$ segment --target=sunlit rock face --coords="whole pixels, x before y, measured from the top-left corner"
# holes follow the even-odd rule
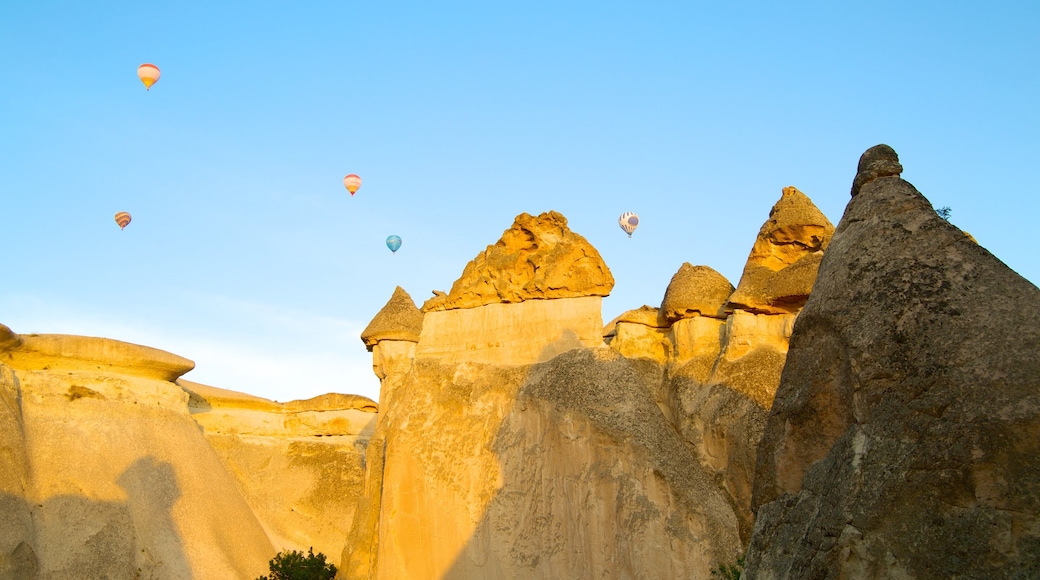
[[[547,361],[561,353],[574,348],[602,346],[602,298],[598,296],[587,296],[546,300],[530,300],[513,304],[490,304],[473,308],[426,312],[424,319],[423,330],[416,347],[416,358],[435,358],[444,363],[478,362],[483,364],[524,365]]]
[[[439,294],[425,303],[421,333],[416,348],[416,358],[436,358],[443,364],[474,362],[483,364],[524,365],[547,361],[568,349],[602,346],[602,299],[613,287],[613,277],[595,248],[582,237],[568,228],[566,217],[551,211],[535,216],[520,214],[499,240],[469,263],[448,294]]]
[[[424,313],[502,303],[516,303],[534,299],[550,299],[608,295],[614,284],[613,277],[595,248],[584,238],[569,229],[566,218],[557,212],[551,211],[535,216],[520,214],[497,242],[490,246],[467,265],[462,274],[446,295],[439,295],[428,300],[423,307]]]
[[[377,409],[376,403],[362,396],[330,394],[303,401],[282,403],[181,380],[180,384],[189,395],[188,408],[228,473],[234,478],[242,495],[260,522],[277,551],[314,549],[338,564],[364,483],[363,456],[376,425]]]
[[[354,528],[353,554],[344,553],[344,578],[509,578],[604,577],[673,578],[708,577],[712,563],[730,559],[741,550],[732,508],[665,418],[644,386],[660,379],[658,365],[629,361],[608,348],[574,349],[539,365],[509,366],[466,363],[443,366],[432,359],[418,360],[381,420],[386,434],[378,477],[381,500],[370,505],[378,517],[359,517],[374,526],[366,539]],[[375,549],[366,554],[358,545]]]
[[[900,163],[891,148],[880,145],[864,154],[853,187],[853,196],[822,261],[815,287],[793,330],[787,362],[759,449],[753,496],[757,515],[745,575],[760,578],[1040,578],[1040,326],[1040,291],[935,213],[930,203],[910,184],[899,178]]]
[[[805,194],[793,187],[785,187],[781,198],[771,210],[769,219],[763,224],[750,254],[739,284],[729,300],[728,310],[740,309],[756,313],[781,314],[795,312],[803,306],[812,288],[822,256],[834,231],[834,227]]]
[[[707,577],[714,562],[732,560],[741,550],[738,520],[726,497],[667,418],[660,400],[665,360],[671,356],[658,337],[642,337],[658,346],[654,361],[622,356],[604,345],[600,300],[613,282],[591,245],[581,250],[579,260],[556,258],[580,254],[561,242],[573,235],[554,233],[565,220],[551,212],[536,219],[544,224],[534,228],[531,216],[521,216],[498,244],[469,265],[451,294],[426,302],[420,336],[409,365],[407,351],[390,340],[376,342],[374,366],[383,383],[379,424],[368,448],[365,498],[360,503],[342,559],[344,578],[456,577],[460,578],[601,577],[678,578]],[[558,265],[586,261],[595,256],[595,285],[577,277],[567,284],[541,284]],[[624,333],[658,317],[656,308],[618,322],[619,345],[636,343]],[[452,296],[484,296],[469,308],[444,308]],[[393,365],[387,365],[380,349],[393,344]],[[487,293],[454,291],[473,287],[498,288]]]
[[[12,470],[4,470],[1,508],[6,512],[0,530],[1,568],[16,578],[254,578],[264,571],[274,547],[188,412],[188,394],[171,381],[192,367],[191,361],[154,349],[106,339],[56,335],[14,335],[4,326],[0,354],[4,421],[0,430],[0,443],[13,451],[2,456]],[[22,453],[15,449],[21,439]]]
[[[21,393],[19,381],[10,367],[0,364],[0,579],[33,578],[39,566],[36,554],[36,542],[29,498],[30,486],[30,465],[24,437],[25,433],[19,402]],[[0,325],[0,348],[4,348],[5,338],[16,338],[5,326]]]

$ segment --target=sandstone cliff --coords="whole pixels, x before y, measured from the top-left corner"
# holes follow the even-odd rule
[[[372,400],[356,395],[327,394],[308,400],[282,403],[181,380],[177,383],[189,394],[188,409],[227,471],[234,479],[242,496],[262,526],[276,551],[313,549],[326,554],[331,562],[338,563],[363,486],[363,455],[375,427],[378,407]]]
[[[0,579],[128,578],[254,578],[267,570],[267,562],[279,548],[302,549],[313,546],[335,556],[341,551],[361,484],[361,455],[374,424],[375,404],[359,396],[329,395],[313,400],[283,404],[187,382],[172,382],[193,367],[192,361],[155,349],[107,339],[59,335],[18,335],[0,324]]]
[[[374,367],[382,382],[380,419],[367,454],[366,490],[355,519],[340,575],[345,578],[449,577],[454,578],[605,577],[676,578],[707,577],[713,564],[735,559],[751,534],[751,482],[757,439],[783,364],[791,323],[802,302],[792,293],[784,294],[778,312],[751,312],[730,306],[735,288],[713,269],[684,264],[667,290],[660,309],[646,307],[623,314],[601,331],[600,298],[613,285],[607,269],[585,240],[567,230],[563,217],[551,212],[534,218],[522,214],[500,240],[468,265],[450,293],[428,300],[417,323],[414,304],[400,288],[373,321],[363,339],[372,346]],[[821,251],[830,223],[807,210],[807,198],[790,187],[769,217],[781,226],[762,230],[792,246],[779,253],[793,260]],[[580,263],[585,274],[563,283],[551,265]],[[815,270],[800,267],[788,277],[810,287]],[[392,317],[387,312],[409,312],[407,317]],[[418,338],[405,327],[421,327]]]
[[[748,578],[1035,578],[1040,571],[1040,291],[942,218],[913,186],[899,178],[901,166],[892,148],[877,146],[862,156],[849,203],[821,264],[818,281],[794,328],[788,360],[759,450],[754,495],[758,515],[748,557]]]
[[[53,335],[14,335],[4,326],[5,341],[0,356],[0,365],[8,401],[13,394],[21,405],[5,407],[20,434],[5,428],[5,441],[23,445],[13,456],[22,493],[5,495],[2,505],[14,513],[6,532],[21,536],[4,540],[5,548],[15,545],[0,566],[23,578],[190,578],[195,577],[256,578],[273,549],[264,532],[187,411],[188,394],[170,381],[193,367],[190,361],[153,349],[106,339]]]

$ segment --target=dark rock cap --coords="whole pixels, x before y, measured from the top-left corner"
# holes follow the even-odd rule
[[[855,197],[865,185],[881,177],[898,176],[902,173],[902,168],[897,154],[892,147],[884,144],[879,144],[865,151],[860,158],[857,171],[851,191],[851,195]]]
[[[369,351],[381,340],[398,340],[418,342],[422,327],[423,319],[423,314],[416,306],[408,293],[398,285],[392,296],[385,306],[380,310],[361,334],[361,338]]]

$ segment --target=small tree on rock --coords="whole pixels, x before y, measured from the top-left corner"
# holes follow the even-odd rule
[[[307,555],[295,550],[277,554],[269,563],[270,576],[260,576],[256,580],[333,580],[338,569],[331,563],[326,563],[326,556],[322,553],[314,554],[311,546]]]

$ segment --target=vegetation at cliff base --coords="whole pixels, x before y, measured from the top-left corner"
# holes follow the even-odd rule
[[[306,555],[298,551],[283,551],[276,555],[269,563],[270,576],[260,576],[255,580],[333,580],[338,569],[331,563],[326,563],[326,556],[322,553],[314,554],[312,546]]]
[[[735,564],[729,565],[722,563],[718,564],[716,568],[712,569],[711,574],[712,577],[719,577],[725,580],[739,580],[741,577],[745,563],[745,557],[742,556],[737,559]]]

